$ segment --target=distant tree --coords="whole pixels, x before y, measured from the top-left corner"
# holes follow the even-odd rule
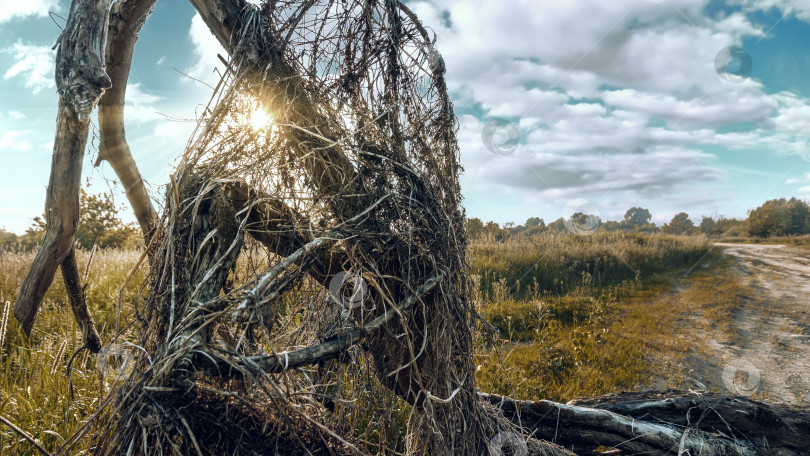
[[[480,237],[484,232],[484,225],[480,218],[473,218],[467,219],[466,224],[466,228],[467,234],[470,239],[475,239]]]
[[[524,235],[529,236],[534,236],[542,233],[548,231],[548,227],[543,223],[540,225],[535,226],[531,227],[528,227],[523,233]]]
[[[694,224],[689,218],[688,214],[684,212],[680,212],[674,216],[670,223],[662,228],[662,231],[672,234],[689,234],[694,232],[695,228]]]
[[[578,234],[582,234],[580,231],[591,232],[597,229],[602,223],[601,219],[598,215],[579,212],[574,212],[569,218],[569,220],[573,225]]]
[[[623,229],[623,224],[617,221],[604,221],[600,226],[600,230],[609,231],[617,231]]]
[[[810,233],[810,208],[805,201],[794,198],[788,200],[781,198],[767,201],[759,207],[749,212],[747,221],[748,233],[753,236],[765,237],[773,236],[797,235]]]
[[[543,219],[538,217],[531,217],[526,220],[525,225],[527,228],[536,227],[538,226],[545,227],[545,223]]]
[[[791,235],[810,234],[810,206],[805,202],[794,197],[787,201],[788,221],[787,231],[786,234]]]
[[[646,224],[650,222],[651,218],[651,214],[649,210],[644,208],[638,207],[632,207],[624,214],[624,222],[631,228],[639,227]]]
[[[131,225],[124,224],[118,217],[118,211],[111,194],[105,193],[98,195],[88,194],[84,189],[80,189],[80,216],[74,243],[79,247],[89,249],[96,245],[100,248],[112,248],[133,247],[137,245],[139,237],[137,228]],[[23,248],[30,248],[40,243],[44,236],[46,224],[43,216],[34,217],[32,226],[26,230],[26,234],[21,241]]]
[[[562,231],[566,231],[567,229],[565,226],[565,221],[562,217],[547,225],[548,230],[550,231],[554,231],[558,232]]]
[[[736,218],[730,218],[720,217],[716,222],[715,228],[712,234],[719,236],[743,236],[748,235],[748,225],[747,220],[740,220]]]
[[[34,217],[32,221],[32,225],[26,230],[25,234],[18,238],[18,246],[25,250],[29,250],[37,247],[43,240],[45,232],[45,222],[42,217]]]
[[[699,231],[708,236],[712,236],[716,234],[715,231],[717,227],[717,223],[712,217],[706,216],[702,216],[701,221],[699,225]]]
[[[637,227],[636,230],[643,233],[651,233],[660,232],[661,230],[662,229],[655,224],[653,223],[646,223],[642,225]]]
[[[0,229],[0,248],[16,247],[18,241],[15,233],[7,231],[4,229]]]

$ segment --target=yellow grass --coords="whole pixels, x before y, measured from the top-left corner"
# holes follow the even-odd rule
[[[680,313],[700,311],[710,323],[720,321],[733,309],[734,302],[709,303],[713,290],[732,283],[712,281],[711,269],[699,269],[681,284],[686,289],[677,302],[670,302],[672,283],[679,281],[672,271],[685,271],[707,251],[706,238],[612,233],[590,236],[548,235],[502,243],[478,242],[470,247],[471,275],[475,284],[473,298],[479,311],[498,329],[499,335],[481,331],[477,337],[477,379],[480,389],[527,399],[565,400],[579,396],[600,394],[620,389],[644,388],[667,367],[660,360],[674,360],[685,353],[686,343],[677,335]],[[77,359],[72,376],[76,398],[69,398],[65,363],[81,342],[59,275],[47,295],[30,339],[24,338],[14,318],[10,317],[5,331],[0,332],[0,414],[30,433],[47,448],[52,449],[72,434],[97,407],[104,391],[95,356],[85,353]],[[139,257],[139,252],[110,250],[97,253],[89,272],[88,302],[103,340],[108,343],[113,333],[118,289]],[[0,331],[6,300],[11,308],[33,254],[0,251]],[[378,423],[374,418],[358,416],[351,421],[374,447],[401,448],[405,422]],[[35,450],[7,427],[0,427],[0,455],[34,455]],[[126,288],[123,299],[124,327],[133,320],[130,310],[144,276],[140,271]],[[77,446],[80,455],[89,448],[89,436]],[[80,270],[87,260],[88,252],[79,252]],[[667,373],[677,382],[678,372]],[[407,414],[394,415],[397,422]]]
[[[61,278],[58,273],[54,284],[46,295],[30,338],[25,338],[13,316],[8,319],[7,327],[0,338],[3,342],[0,356],[0,414],[30,434],[47,448],[52,450],[79,427],[82,421],[97,409],[102,391],[101,375],[96,368],[96,356],[85,351],[74,363],[72,375],[75,399],[69,399],[66,365],[71,354],[82,344],[81,335],[74,321]],[[97,252],[89,270],[88,304],[103,341],[107,342],[111,339],[114,326],[118,290],[140,255],[137,251],[109,250]],[[0,307],[11,307],[33,257],[32,253],[0,251]],[[6,426],[0,428],[0,455],[33,455],[39,453]],[[139,271],[125,291],[122,327],[131,320],[128,314],[143,276]],[[82,274],[88,258],[88,252],[79,252],[80,269]],[[85,454],[82,449],[74,454]]]

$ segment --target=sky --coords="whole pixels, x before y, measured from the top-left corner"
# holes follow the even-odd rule
[[[480,0],[474,1],[438,0],[406,2],[437,37],[435,47],[446,63],[448,84],[458,117],[464,203],[468,217],[521,224],[529,217],[543,217],[547,223],[578,210],[609,220],[620,220],[627,209],[636,205],[650,209],[655,223],[665,223],[682,210],[698,223],[702,215],[740,217],[769,199],[788,197],[810,198],[810,52],[810,0],[610,0]],[[66,16],[69,0],[0,0],[0,207],[0,227],[21,234],[43,210],[55,129],[57,98],[53,76],[55,52],[51,50]],[[196,113],[207,103],[222,66],[216,54],[225,54],[189,3],[181,0],[160,0],[141,31],[127,88],[126,129],[131,150],[156,203],[195,124]],[[98,143],[95,119],[82,173],[92,192],[112,191],[118,203],[129,208],[108,164],[93,168]]]

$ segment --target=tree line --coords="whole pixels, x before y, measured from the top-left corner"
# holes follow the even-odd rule
[[[124,223],[119,216],[120,208],[116,206],[111,193],[91,194],[81,188],[80,193],[80,216],[74,244],[79,248],[90,249],[95,245],[99,248],[134,248],[142,243],[142,238],[136,225]],[[43,240],[45,233],[45,214],[33,218],[31,225],[22,236],[0,228],[0,248],[22,250],[31,250],[36,248]]]
[[[648,209],[640,207],[632,207],[626,211],[622,220],[616,221],[604,221],[597,215],[576,212],[566,219],[562,217],[548,224],[540,217],[530,217],[521,225],[510,222],[501,226],[493,221],[485,222],[476,217],[467,219],[467,230],[469,238],[490,238],[496,240],[502,240],[515,235],[533,236],[545,232],[567,232],[571,226],[584,227],[588,230],[652,233],[658,232],[679,235],[705,235],[711,237],[727,237],[734,236],[765,237],[788,236],[810,234],[810,207],[806,201],[794,197],[769,200],[755,209],[749,210],[746,218],[729,218],[722,216],[701,216],[699,223],[695,224],[687,212],[680,212],[673,217],[670,222],[659,226],[651,221],[652,215]]]
[[[744,219],[702,215],[699,223],[695,224],[686,212],[677,213],[670,222],[659,226],[651,221],[652,215],[648,209],[640,207],[630,207],[620,221],[603,221],[598,216],[579,212],[572,214],[568,219],[569,225],[594,227],[600,231],[621,232],[663,233],[681,235],[705,235],[711,237],[746,236],[757,237],[771,237],[810,234],[810,206],[806,201],[794,197],[769,200],[755,209],[748,211],[748,216]],[[81,214],[76,237],[77,247],[90,249],[95,245],[100,248],[135,248],[141,241],[136,225],[123,223],[118,216],[120,208],[116,206],[111,193],[91,194],[82,189],[80,195]],[[545,232],[567,232],[566,219],[561,218],[547,224],[541,217],[530,217],[521,226],[511,222],[502,226],[492,221],[484,223],[479,217],[467,219],[467,232],[471,239],[484,237],[499,240],[515,235],[533,236]],[[31,225],[22,236],[0,228],[0,247],[30,250],[41,244],[45,231],[45,221],[43,216],[34,217]]]

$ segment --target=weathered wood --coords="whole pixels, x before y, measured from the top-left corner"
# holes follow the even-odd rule
[[[249,357],[247,364],[241,367],[245,370],[253,370],[257,367],[265,372],[276,373],[291,369],[314,364],[339,357],[347,350],[361,341],[371,332],[380,328],[394,318],[399,312],[408,312],[415,302],[435,287],[440,281],[441,277],[432,277],[418,288],[416,292],[403,300],[394,308],[389,309],[363,327],[350,330],[320,344],[297,350],[269,355],[258,355]],[[208,365],[211,358],[200,354],[195,365]],[[219,372],[228,371],[225,366],[218,365],[213,367]],[[237,359],[234,363],[240,363]]]
[[[580,454],[588,454],[600,445],[624,450],[621,454],[640,452],[656,454],[691,454],[714,455],[796,455],[807,449],[810,432],[810,409],[788,405],[780,405],[706,392],[688,392],[671,390],[663,392],[622,393],[593,398],[577,399],[564,404],[547,401],[521,401],[506,397],[482,393],[482,398],[500,409],[505,416],[537,437],[558,443]]]
[[[76,112],[80,120],[87,121],[105,89],[111,87],[111,81],[104,69],[107,28],[112,0],[72,0],[71,7],[67,23],[57,42],[56,71],[55,75],[57,90],[68,106]]]
[[[63,100],[60,102],[50,179],[46,199],[46,233],[41,245],[24,280],[14,308],[14,314],[26,334],[30,334],[43,297],[52,282],[57,268],[70,251],[78,224],[79,212],[79,192],[81,181],[81,169],[84,149],[87,141],[88,123],[80,121],[75,111],[66,106]]]
[[[271,35],[258,33],[257,22],[267,24],[255,7],[242,0],[190,0],[208,27],[230,55],[235,55],[240,45],[251,51],[242,53],[239,57],[251,56],[252,60],[243,64],[262,77],[262,88],[267,99],[273,99],[275,125],[288,139],[287,144],[307,174],[309,180],[328,201],[337,217],[346,219],[351,217],[356,209],[350,202],[357,194],[357,175],[351,162],[346,156],[337,140],[339,136],[333,132],[335,124],[309,96],[305,86],[305,80],[279,50],[275,49]],[[249,37],[243,42],[238,41],[241,36]],[[305,3],[311,7],[315,2],[309,1]],[[270,72],[265,73],[266,68],[273,68]]]
[[[669,423],[676,426],[690,427],[713,433],[719,432],[744,438],[762,447],[767,446],[775,454],[810,449],[810,408],[796,405],[754,400],[739,396],[728,396],[712,392],[667,390],[662,392],[626,392],[598,397],[570,400],[571,405],[603,409],[637,419]]]
[[[479,450],[508,425],[482,408],[476,396],[471,341],[466,320],[472,307],[464,298],[447,297],[464,279],[452,277],[447,288],[437,287],[426,294],[412,312],[392,318],[385,327],[374,331],[366,337],[367,351],[371,353],[378,379],[393,392],[414,406],[415,416],[412,421],[409,451],[413,454],[469,454],[472,448]],[[299,73],[271,32],[276,27],[243,0],[190,0],[204,21],[242,70],[260,75],[261,93],[273,100],[275,126],[286,139],[285,144],[295,162],[305,173],[314,193],[328,206],[329,217],[338,223],[345,222],[367,209],[371,203],[355,196],[365,194],[352,164],[344,153],[340,139],[344,133],[315,101],[308,98],[313,91],[307,86],[307,77]],[[380,313],[410,293],[409,282],[402,280],[402,259],[410,256],[408,247],[391,234],[384,254],[354,246],[356,257],[372,258],[385,269],[377,272],[379,289],[390,292],[391,303],[381,296],[373,297],[369,307]],[[397,1],[388,0],[379,4],[389,17],[392,37],[400,32]],[[317,1],[302,2],[295,15],[303,17]],[[424,186],[426,177],[413,174],[406,178],[415,187]],[[567,454],[558,447],[543,444],[546,454]],[[394,150],[374,151],[375,155],[392,156],[398,153]],[[433,270],[447,265],[424,264],[424,270]],[[396,51],[389,54],[390,65],[396,65]],[[436,230],[447,230],[445,222],[437,222]],[[437,314],[454,316],[452,320],[439,320]],[[389,79],[384,82],[393,91],[396,81]],[[449,346],[470,346],[457,350]],[[434,337],[439,330],[445,337]],[[439,311],[447,305],[453,310]],[[458,211],[454,202],[451,211]],[[446,334],[456,334],[451,340]]]
[[[14,314],[26,334],[30,334],[43,297],[53,280],[56,268],[69,253],[78,224],[79,196],[82,162],[89,129],[89,116],[103,90],[111,84],[102,66],[108,17],[111,0],[74,0],[71,5],[70,14],[65,28],[57,43],[59,47],[56,59],[56,83],[60,98],[57,120],[57,128],[45,209],[46,231],[44,239],[24,281],[15,305]]]
[[[72,311],[83,336],[83,344],[93,353],[98,353],[102,347],[101,341],[87,306],[85,290],[81,283],[76,258],[75,249],[71,248],[68,254],[60,265],[67,293]]]
[[[223,192],[231,201],[238,212],[244,212],[248,215],[245,228],[248,233],[272,252],[283,257],[289,256],[312,241],[312,237],[307,230],[309,223],[308,219],[294,210],[278,199],[266,194],[260,194],[242,182],[228,182],[223,185]],[[329,249],[322,251],[308,272],[314,279],[326,287],[333,276],[341,271],[347,263],[346,254],[339,249]]]
[[[121,182],[140,227],[147,245],[156,226],[156,213],[126,139],[124,120],[124,110],[127,82],[131,66],[134,49],[141,28],[157,0],[120,0],[113,5],[110,15],[106,55],[106,70],[111,80],[112,87],[106,90],[99,103],[99,118],[100,140],[98,156],[94,166],[98,166],[105,159],[112,167]]]

